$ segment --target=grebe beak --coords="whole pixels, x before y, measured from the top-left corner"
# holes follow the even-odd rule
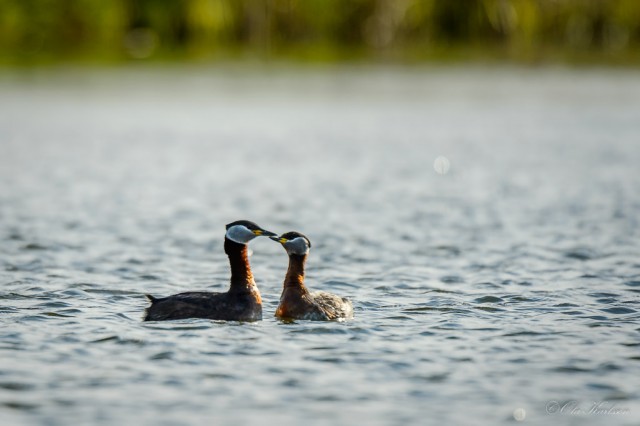
[[[272,237],[277,236],[277,234],[266,230],[260,229],[259,229],[251,231],[257,236],[264,236],[272,238]]]
[[[270,236],[269,238],[273,240],[274,241],[278,242],[282,244],[284,244],[289,241],[285,238],[283,238],[276,236]]]

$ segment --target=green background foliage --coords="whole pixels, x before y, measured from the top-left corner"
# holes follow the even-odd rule
[[[502,60],[533,63],[543,61],[583,61],[617,63],[637,63],[640,37],[640,0],[260,0],[0,0],[0,62],[24,64],[68,61],[113,62],[148,59],[163,60],[180,59],[199,60],[240,59],[316,61],[366,60],[400,62],[461,59]]]

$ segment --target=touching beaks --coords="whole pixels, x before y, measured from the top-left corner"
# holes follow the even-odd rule
[[[285,238],[283,238],[276,236],[270,236],[269,238],[273,240],[274,241],[278,242],[282,244],[284,244],[289,241]]]
[[[252,231],[256,236],[266,236],[271,238],[275,236],[277,236],[277,234],[266,230],[261,229],[257,229]]]

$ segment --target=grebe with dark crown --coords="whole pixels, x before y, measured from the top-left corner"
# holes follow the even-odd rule
[[[311,245],[309,239],[301,233],[295,232],[288,232],[278,237],[269,237],[275,241],[280,242],[289,255],[289,264],[283,285],[283,290],[275,316],[283,320],[293,319],[321,321],[326,320],[341,320],[353,318],[353,306],[350,300],[330,293],[319,291],[310,293],[304,284],[305,270],[305,264]]]
[[[144,321],[152,321],[173,320],[191,318],[200,318],[216,320],[239,321],[254,321],[262,319],[262,303],[260,294],[253,277],[248,258],[248,242],[259,236],[273,237],[277,234],[261,228],[253,222],[242,220],[227,224],[224,245],[225,252],[228,256],[231,268],[230,288],[227,293],[207,292],[185,292],[162,298],[156,298],[150,295],[146,295],[152,304],[146,309]]]

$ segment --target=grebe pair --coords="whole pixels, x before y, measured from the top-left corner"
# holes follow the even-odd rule
[[[278,237],[275,233],[263,229],[253,222],[242,220],[226,225],[224,248],[229,260],[231,268],[230,288],[226,293],[204,292],[186,292],[162,298],[146,295],[152,304],[146,309],[144,321],[172,320],[191,318],[202,318],[215,320],[254,321],[262,319],[262,303],[261,296],[252,274],[248,258],[248,243],[258,236],[265,236],[282,244],[289,256],[289,264],[279,305],[276,311],[276,317],[285,320],[331,320],[348,319],[353,317],[353,306],[349,300],[326,292],[309,292],[304,283],[304,267],[311,245],[308,237],[296,232],[288,232]]]

